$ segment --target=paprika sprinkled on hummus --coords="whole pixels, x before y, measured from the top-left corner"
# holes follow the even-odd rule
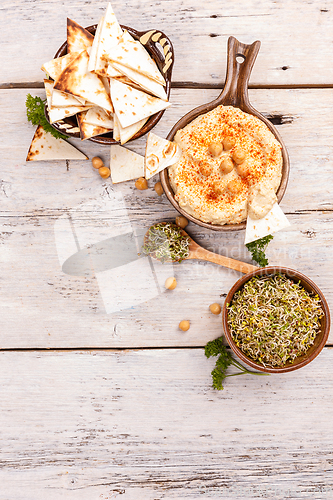
[[[198,117],[184,128],[178,131],[174,139],[182,149],[183,154],[179,161],[169,168],[169,178],[179,204],[186,212],[203,221],[218,224],[239,223],[247,219],[248,212],[252,218],[259,219],[265,216],[276,201],[276,192],[280,184],[282,172],[282,161],[281,146],[267,126],[258,118],[232,106],[218,106],[211,111]]]

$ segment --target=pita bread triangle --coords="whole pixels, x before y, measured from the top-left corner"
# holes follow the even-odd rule
[[[110,61],[118,63],[131,69],[154,80],[162,85],[166,83],[155,62],[140,42],[135,40],[124,40],[114,47],[110,53],[109,56]]]
[[[125,128],[122,127],[119,122],[119,120],[117,124],[118,126],[119,139],[122,145],[126,143],[130,139],[141,129],[146,122],[148,118],[145,118]]]
[[[94,38],[94,36],[88,31],[71,19],[67,18],[67,51],[72,52],[85,50],[92,46]]]
[[[104,18],[99,36],[96,61],[95,68],[95,72],[105,77],[107,73],[107,68],[109,60],[109,55],[112,51],[114,47],[118,44],[122,36],[123,32],[117,20],[110,3],[108,3],[107,9]]]
[[[61,74],[56,82],[55,81],[54,89],[81,97],[92,103],[104,108],[108,111],[113,112],[113,109],[110,97],[106,91],[104,84],[98,75],[87,71],[89,59],[88,52],[85,50],[78,55],[65,69]]]
[[[64,56],[52,60],[44,64],[41,68],[44,71],[54,80],[57,80],[60,75],[69,64],[71,62],[77,57],[78,53],[72,52],[74,53],[69,53]]]
[[[55,138],[50,134],[45,132],[40,124],[37,128],[35,133],[27,155],[26,161],[58,160],[86,160],[89,158],[73,146],[64,140]]]
[[[94,107],[89,109],[86,114],[83,120],[85,124],[86,123],[87,123],[91,125],[100,126],[109,129],[113,129],[114,123],[112,116],[108,115],[104,109],[96,106]]]
[[[80,130],[80,136],[81,140],[85,140],[95,136],[104,134],[110,132],[110,129],[99,126],[89,124],[84,122],[85,116],[86,116],[86,112],[81,113],[77,114],[77,119]]]
[[[127,77],[132,81],[138,85],[144,90],[158,97],[163,100],[167,101],[168,99],[165,91],[163,85],[131,69],[118,63],[109,63],[108,70],[111,66]]]
[[[145,175],[146,179],[150,179],[154,175],[158,173],[167,167],[172,165],[178,161],[182,155],[182,150],[175,142],[171,142],[156,135],[156,134],[149,132],[146,145],[145,160]]]
[[[119,120],[117,118],[116,114],[114,114],[114,124],[113,133],[113,137],[115,141],[120,141],[120,127]]]
[[[120,123],[123,128],[127,127],[164,109],[165,109],[171,105],[170,103],[149,95],[144,92],[137,90],[130,86],[117,81],[118,80],[110,79],[111,96],[115,112]]]
[[[123,147],[118,145],[112,145],[110,153],[110,161],[111,179],[114,184],[117,183],[126,181],[136,179],[143,176],[144,172],[144,159],[142,156]]]
[[[88,106],[82,106],[80,105],[76,106],[60,107],[56,107],[52,106],[52,97],[54,90],[53,91],[54,82],[51,80],[44,80],[44,84],[45,88],[48,107],[49,120],[51,124],[59,121],[67,117],[73,116],[77,113],[84,111],[92,107],[92,105]]]
[[[102,25],[104,21],[104,17],[102,17],[96,29],[96,30],[93,43],[90,52],[89,56],[88,71],[91,71],[90,72],[95,70],[97,54],[98,47]]]
[[[248,215],[247,219],[245,236],[245,240],[244,244],[246,244],[274,233],[280,230],[290,226],[290,224],[287,218],[277,202],[276,202],[271,209],[263,218],[255,220]]]

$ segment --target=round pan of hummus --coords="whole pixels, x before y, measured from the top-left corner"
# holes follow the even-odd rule
[[[218,98],[209,103],[196,108],[182,118],[172,129],[167,139],[175,141],[182,148],[182,157],[173,165],[160,173],[162,185],[169,200],[176,209],[190,220],[202,226],[215,230],[225,231],[245,229],[247,215],[254,219],[259,219],[265,216],[276,202],[281,200],[286,188],[289,172],[289,160],[287,152],[279,134],[273,125],[250,104],[248,97],[248,80],[260,46],[259,40],[248,46],[237,41],[233,36],[228,39],[228,55],[226,83],[222,92]]]

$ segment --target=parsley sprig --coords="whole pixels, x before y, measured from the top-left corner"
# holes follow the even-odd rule
[[[266,258],[265,251],[269,243],[273,238],[273,236],[272,235],[268,235],[264,237],[251,242],[246,244],[247,249],[251,252],[253,260],[258,263],[260,267],[264,267],[268,265],[268,259]]]
[[[244,374],[263,375],[268,375],[268,373],[261,373],[255,372],[248,370],[235,359],[226,348],[223,344],[223,336],[216,339],[207,343],[205,347],[205,354],[207,358],[218,356],[216,362],[215,367],[211,373],[213,382],[212,387],[218,390],[223,390],[223,382],[225,378],[232,376],[240,375]],[[226,374],[226,371],[230,365],[235,366],[239,371],[236,373],[230,374]]]
[[[42,100],[39,96],[34,97],[29,93],[26,99],[27,117],[30,122],[34,125],[41,125],[46,132],[51,133],[54,137],[59,138],[66,139],[67,137],[59,132],[54,128],[50,125],[45,116],[44,109],[45,104],[46,100]]]

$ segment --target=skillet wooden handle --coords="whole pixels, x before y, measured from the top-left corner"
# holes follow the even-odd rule
[[[255,61],[261,45],[260,41],[256,41],[249,46],[238,41],[235,37],[231,36],[228,40],[227,72],[225,85],[223,91],[217,99],[217,104],[230,105],[248,111],[250,105],[248,95],[248,82]]]

